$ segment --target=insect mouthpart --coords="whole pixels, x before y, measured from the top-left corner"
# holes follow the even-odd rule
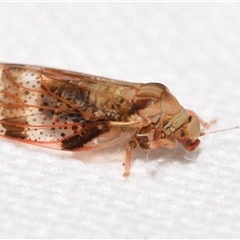
[[[183,145],[187,151],[191,152],[195,150],[199,145],[200,144],[200,140],[198,139],[194,141],[190,140],[186,142],[187,143]]]

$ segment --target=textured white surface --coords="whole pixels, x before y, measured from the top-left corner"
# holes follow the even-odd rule
[[[174,151],[164,150],[149,154],[149,161],[138,151],[132,167],[132,176],[126,180],[121,177],[123,169],[121,163],[112,161],[104,163],[83,163],[73,156],[30,146],[18,145],[5,139],[0,140],[0,238],[182,238],[240,238],[240,133],[236,130],[203,137],[201,146],[192,161],[185,160],[182,149]],[[240,3],[0,3],[0,61],[41,65],[73,70],[120,79],[145,82],[154,81],[161,82],[167,85],[183,106],[195,110],[207,121],[217,117],[219,123],[212,129],[217,129],[239,125],[240,85]],[[112,153],[102,152],[88,157],[112,159],[124,157],[124,155],[116,156]]]

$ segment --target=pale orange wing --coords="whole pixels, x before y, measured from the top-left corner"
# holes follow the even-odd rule
[[[84,74],[31,66],[0,64],[0,135],[6,137],[37,145],[56,149],[73,150],[91,150],[109,147],[117,144],[131,138],[136,133],[137,128],[134,124],[126,126],[110,125],[110,121],[122,123],[129,122],[129,117],[135,112],[130,101],[125,97],[139,85],[134,85],[129,83],[116,81],[108,79]]]

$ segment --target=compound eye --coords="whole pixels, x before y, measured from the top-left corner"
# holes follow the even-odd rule
[[[183,143],[181,144],[185,144],[188,140],[189,142],[188,132],[183,128],[178,129],[175,133],[175,136],[178,142]]]
[[[179,132],[179,136],[182,137],[184,137],[185,136],[185,132],[182,128]]]

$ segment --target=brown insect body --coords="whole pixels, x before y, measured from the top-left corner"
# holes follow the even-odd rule
[[[149,150],[161,147],[174,148],[176,139],[189,151],[193,151],[201,142],[197,139],[201,134],[199,118],[193,112],[185,110],[164,84],[156,83],[149,83],[145,84],[124,82],[85,74],[40,67],[11,64],[0,64],[0,135],[36,145],[57,149],[76,151],[82,151],[96,150],[112,146],[128,140],[125,164],[125,176],[129,175],[132,150],[138,145],[144,149]]]

